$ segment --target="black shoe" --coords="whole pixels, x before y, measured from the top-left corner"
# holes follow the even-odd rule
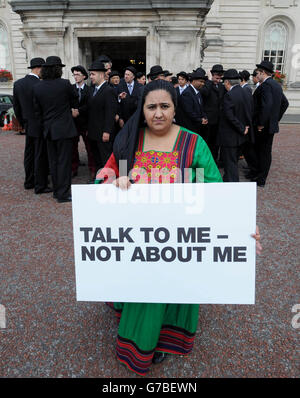
[[[54,192],[52,191],[54,190],[48,187],[40,191],[36,191],[35,194],[39,194],[48,193]]]
[[[67,198],[63,198],[61,199],[57,198],[57,202],[60,203],[71,202],[72,201],[72,197],[71,196]]]
[[[29,190],[34,188],[34,185],[24,185],[24,189]]]
[[[167,354],[163,352],[155,352],[153,357],[152,359],[152,363],[155,364],[159,364],[165,360],[168,354]]]

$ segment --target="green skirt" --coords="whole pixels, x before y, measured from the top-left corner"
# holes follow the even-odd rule
[[[135,303],[108,303],[115,310],[117,315],[120,320],[117,341],[117,354],[118,360],[124,364],[131,370],[140,375],[144,375],[148,372],[155,351],[182,355],[186,355],[191,352],[193,345],[198,322],[199,304],[169,304]]]

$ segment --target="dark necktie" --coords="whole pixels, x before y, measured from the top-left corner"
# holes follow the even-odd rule
[[[81,101],[81,89],[79,86],[78,90],[79,102]]]
[[[201,94],[199,91],[196,95],[197,95],[200,106],[202,102]]]
[[[93,94],[94,97],[96,95],[98,91],[97,87],[95,87]]]

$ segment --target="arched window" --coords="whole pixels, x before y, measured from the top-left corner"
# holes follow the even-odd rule
[[[10,71],[11,71],[10,51],[9,44],[8,36],[6,27],[0,22],[0,69],[6,69]]]
[[[286,25],[281,22],[272,22],[267,28],[265,32],[264,48],[263,53],[263,59],[269,61],[270,61],[274,64],[275,70],[279,70],[280,72],[284,72],[285,62],[286,58],[287,44],[288,33]]]

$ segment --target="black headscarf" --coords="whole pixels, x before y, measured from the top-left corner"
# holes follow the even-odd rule
[[[166,90],[171,96],[175,109],[177,105],[177,96],[176,91],[171,83],[163,80],[155,80],[142,87],[141,88],[140,96],[138,102],[137,110],[126,123],[115,139],[113,148],[113,152],[118,165],[120,160],[126,160],[127,166],[127,170],[123,170],[121,166],[119,169],[119,175],[122,176],[127,175],[132,168],[138,143],[140,129],[145,126],[144,119],[143,108],[146,96],[152,91],[159,90]]]

